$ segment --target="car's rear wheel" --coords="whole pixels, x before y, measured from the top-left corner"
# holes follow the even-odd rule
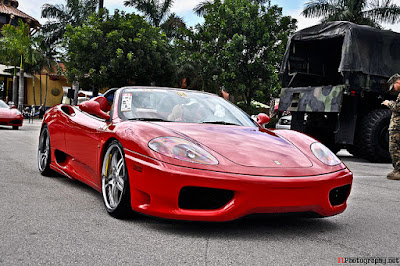
[[[132,213],[130,201],[130,194],[128,174],[127,172],[124,154],[122,146],[118,141],[113,141],[107,148],[103,161],[101,176],[103,201],[107,211],[110,215],[116,218],[124,218]]]
[[[38,154],[37,161],[38,159],[38,168],[41,174],[45,176],[49,176],[52,171],[50,168],[51,157],[50,142],[50,137],[48,129],[46,125],[44,125],[41,131],[39,139]]]

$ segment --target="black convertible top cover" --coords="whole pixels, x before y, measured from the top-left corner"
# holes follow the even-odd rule
[[[298,41],[311,41],[326,40],[332,38],[342,37],[343,41],[340,64],[338,70],[340,72],[361,72],[368,75],[373,75],[385,77],[389,77],[396,73],[400,73],[400,34],[392,31],[375,29],[369,26],[355,24],[350,22],[337,21],[319,24],[299,31],[293,34],[290,39],[285,53],[281,67],[281,73],[287,72],[287,66],[291,45]],[[326,52],[329,53],[329,47],[326,47]]]

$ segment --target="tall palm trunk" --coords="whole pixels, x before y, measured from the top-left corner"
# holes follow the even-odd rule
[[[13,78],[13,95],[12,100],[14,104],[15,105],[16,105],[18,100],[18,82],[17,78],[18,79],[16,75],[14,75]]]
[[[20,70],[19,81],[18,99],[18,109],[21,110],[23,109],[24,99],[24,70],[21,66]]]
[[[18,87],[16,71],[16,67],[14,67],[13,84],[13,92],[12,101],[14,105],[16,105],[18,100]]]
[[[42,72],[40,72],[40,89],[39,87],[40,91],[40,105],[42,105]]]
[[[46,105],[47,96],[48,88],[48,74],[46,71],[46,84],[45,88],[46,86],[45,92],[45,96],[43,106],[44,109]]]
[[[25,94],[24,81],[24,57],[22,54],[20,57],[20,65],[19,80],[18,105],[18,109],[22,111],[23,110],[24,98]]]
[[[36,107],[36,103],[35,88],[35,80],[36,78],[34,74],[33,77],[32,83],[33,85],[32,84],[33,90],[32,88],[33,92],[33,98],[34,104]]]

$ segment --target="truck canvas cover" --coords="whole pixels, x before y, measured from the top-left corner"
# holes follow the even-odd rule
[[[396,73],[400,72],[400,34],[392,31],[376,29],[369,26],[359,25],[349,22],[336,21],[320,24],[298,31],[290,38],[281,68],[281,73],[287,72],[288,62],[292,44],[297,41],[303,41],[324,40],[341,37],[343,38],[343,43],[341,51],[341,58],[337,72],[360,72],[368,75],[372,75],[384,77],[389,77]],[[326,53],[330,54],[330,47],[326,46]]]

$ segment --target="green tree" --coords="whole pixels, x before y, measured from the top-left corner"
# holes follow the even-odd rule
[[[171,13],[165,21],[161,24],[161,28],[169,38],[174,38],[181,39],[185,37],[185,33],[187,29],[186,24],[182,18],[178,16],[174,13]]]
[[[17,68],[18,64],[19,65],[20,61],[20,57],[16,50],[14,46],[10,45],[9,40],[8,40],[4,38],[0,38],[0,54],[1,62],[9,66],[14,66],[14,69],[12,73],[13,77],[13,92],[12,99],[9,99],[15,103],[13,104],[17,104],[18,100],[18,87]]]
[[[66,4],[44,4],[42,7],[41,17],[49,19],[42,27],[42,32],[47,35],[47,42],[53,43],[57,43],[61,40],[66,29],[66,25],[78,26],[82,25],[88,18],[92,13],[96,11],[98,0],[66,0]]]
[[[322,17],[322,22],[331,21],[349,21],[358,24],[371,26],[377,28],[381,28],[380,23],[389,23],[393,24],[400,21],[400,6],[394,4],[392,0],[387,0],[383,1],[375,0],[370,1],[364,0],[315,0],[306,3],[302,14],[306,17]]]
[[[206,14],[207,10],[208,9],[209,9],[215,4],[221,4],[221,1],[219,0],[215,0],[211,1],[204,1],[199,3],[193,10],[198,16],[204,16]]]
[[[1,38],[1,43],[0,47],[6,51],[9,55],[12,63],[17,64],[16,60],[18,57],[19,65],[19,85],[18,92],[15,90],[16,86],[13,86],[13,100],[15,104],[16,100],[16,95],[18,95],[18,108],[21,109],[23,108],[24,100],[24,94],[25,90],[24,85],[24,69],[25,63],[34,63],[36,59],[35,55],[34,44],[34,40],[29,34],[30,29],[28,25],[19,20],[18,27],[8,24],[3,26],[2,31],[3,38]]]
[[[271,6],[270,1],[234,0],[226,0],[205,4],[203,13],[205,21],[203,25],[198,25],[191,44],[193,52],[190,56],[190,62],[199,62],[200,66],[199,76],[201,77],[202,89],[215,92],[223,86],[237,98],[242,98],[245,102],[246,110],[250,109],[251,100],[255,98],[264,102],[269,95],[278,93],[279,85],[277,73],[285,48],[288,36],[296,29],[296,20],[289,17],[282,16],[282,9],[276,6]]]
[[[124,3],[125,6],[133,7],[142,12],[151,25],[155,27],[161,27],[168,37],[181,38],[181,34],[180,29],[184,28],[185,30],[186,25],[183,19],[174,13],[170,13],[170,8],[172,7],[174,0],[166,0],[162,1],[156,0],[126,0]]]
[[[209,1],[204,1],[199,3],[193,10],[198,16],[204,16],[207,12],[208,9],[212,7],[211,6],[215,4],[217,5],[222,3],[224,1],[218,0],[211,0]],[[270,2],[267,0],[252,0],[250,1],[259,4],[265,4]]]
[[[106,11],[99,15],[93,14],[86,25],[77,27],[67,26],[65,37],[64,47],[67,52],[64,58],[67,71],[67,77],[71,80],[77,78],[83,87],[89,87],[94,91],[100,88],[133,85],[171,85],[174,74],[174,66],[171,53],[172,47],[166,35],[150,25],[140,16],[117,11],[112,16]]]
[[[139,11],[143,13],[148,20],[153,26],[158,27],[167,19],[170,9],[174,1],[172,0],[165,0],[161,2],[158,0],[126,0],[124,3],[125,6],[134,7]]]

